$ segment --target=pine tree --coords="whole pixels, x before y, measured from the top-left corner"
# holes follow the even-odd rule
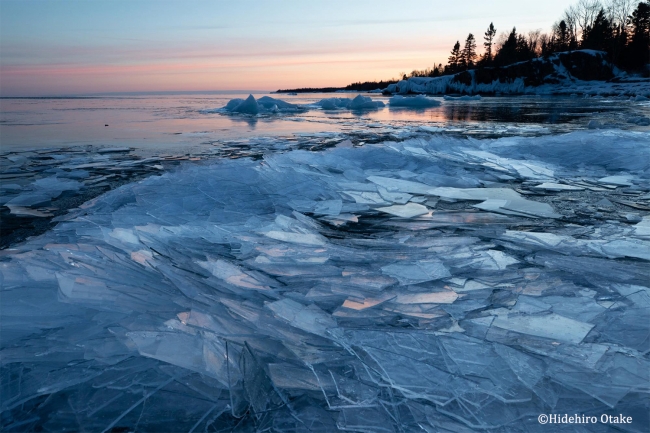
[[[650,51],[648,48],[650,44],[650,2],[640,2],[630,17],[630,22],[632,27],[631,34],[631,38],[630,42],[626,48],[626,52],[627,66],[633,69],[640,69],[645,66],[647,71],[647,66],[650,61]]]
[[[474,61],[477,57],[476,52],[476,44],[474,36],[470,33],[467,38],[463,49],[461,54],[462,58],[461,63],[464,70],[467,70],[474,66]]]
[[[448,63],[449,71],[453,73],[457,71],[462,57],[459,40],[457,41],[454,46],[448,59]]]
[[[591,28],[590,27],[583,37],[582,48],[592,49],[597,50],[608,51],[611,47],[613,35],[613,30],[610,21],[605,16],[605,11],[601,8]]]
[[[556,44],[555,51],[564,51],[570,48],[570,35],[565,21],[561,20],[555,27],[554,32],[554,36],[556,40]]]
[[[484,55],[483,60],[486,64],[490,64],[492,61],[492,48],[494,36],[496,35],[496,29],[493,25],[491,22],[487,30],[484,34],[484,38],[485,42],[483,44],[486,50]]]
[[[516,28],[513,29],[506,40],[503,44],[500,49],[496,54],[494,59],[496,64],[501,66],[510,64],[518,61],[517,48],[518,34],[517,36]]]

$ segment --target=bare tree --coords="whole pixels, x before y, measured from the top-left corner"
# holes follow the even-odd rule
[[[565,10],[563,19],[565,22],[571,38],[577,41],[578,39],[577,29],[578,21],[578,11],[575,6],[571,6]]]
[[[494,51],[495,53],[499,51],[507,40],[509,35],[509,33],[501,32],[497,38],[495,43],[494,44],[495,47]]]
[[[547,34],[548,33],[544,33],[539,36],[538,44],[539,48],[539,54],[537,55],[544,55],[549,51],[553,44],[552,37]]]
[[[585,36],[592,27],[598,13],[603,7],[599,0],[580,0],[575,7],[577,16],[577,23],[580,28],[581,38],[584,41]]]
[[[615,26],[622,30],[624,28],[628,25],[629,16],[631,15],[632,11],[636,5],[635,0],[612,0],[607,8],[608,18]]]
[[[533,31],[529,31],[527,35],[527,44],[530,51],[539,57],[540,52],[539,51],[540,46],[539,45],[541,33],[541,28]]]

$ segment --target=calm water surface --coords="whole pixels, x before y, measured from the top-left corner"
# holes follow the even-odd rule
[[[429,126],[455,131],[498,131],[514,127],[527,128],[542,132],[562,132],[585,127],[592,118],[621,127],[627,127],[626,119],[635,115],[649,115],[650,105],[631,102],[624,98],[616,99],[523,96],[513,97],[485,97],[478,101],[449,101],[439,98],[441,106],[422,110],[391,108],[388,104],[388,97],[380,95],[370,96],[387,104],[385,108],[373,111],[326,111],[315,109],[293,114],[262,115],[254,117],[242,115],[225,115],[208,111],[223,107],[230,99],[248,97],[243,93],[224,94],[141,95],[76,98],[0,98],[0,143],[3,151],[14,151],[32,148],[72,146],[76,145],[127,146],[148,150],[185,149],[203,146],[219,140],[233,140],[267,136],[278,137],[325,132],[334,133],[376,128],[403,128]],[[297,95],[254,93],[257,98],[267,95],[297,104],[312,104],[323,98],[334,97],[355,97],[355,93],[302,94]]]

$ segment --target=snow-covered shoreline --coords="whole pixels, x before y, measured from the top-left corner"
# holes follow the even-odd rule
[[[382,92],[390,94],[418,94],[441,95],[447,94],[486,95],[552,95],[625,96],[646,98],[650,97],[650,78],[629,76],[606,61],[605,53],[591,50],[580,50],[575,52],[557,53],[547,58],[540,58],[499,68],[484,68],[438,77],[413,77],[388,86]]]
[[[554,84],[550,83],[537,86],[525,86],[523,78],[517,78],[509,82],[501,82],[497,80],[491,83],[477,83],[473,78],[470,85],[454,81],[454,76],[445,76],[432,78],[414,77],[389,86],[382,92],[393,94],[415,94],[438,95],[456,94],[473,95],[552,95],[609,96],[626,96],[635,98],[640,101],[650,98],[650,80],[634,78],[629,80],[609,81],[587,81],[575,79],[569,79],[561,83]],[[469,71],[470,76],[474,77],[474,71]]]

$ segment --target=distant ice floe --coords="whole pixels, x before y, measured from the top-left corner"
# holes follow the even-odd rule
[[[412,97],[405,97],[400,95],[396,95],[391,97],[388,104],[392,107],[402,107],[419,109],[420,108],[427,108],[439,106],[441,105],[440,101],[435,99],[426,97],[423,95],[419,95]]]
[[[382,108],[386,105],[381,101],[376,101],[369,97],[359,95],[352,99],[348,98],[325,98],[315,103],[315,105],[325,110],[349,109],[352,110],[372,110]]]
[[[254,115],[261,113],[293,112],[306,110],[306,108],[296,104],[292,104],[284,101],[266,96],[256,99],[251,94],[249,97],[245,99],[237,98],[230,100],[222,110],[227,112]]]
[[[479,95],[469,95],[455,96],[445,95],[443,96],[444,100],[453,101],[470,101],[481,100],[481,96]]]
[[[628,208],[643,208],[650,198],[650,133],[587,130],[559,136],[502,138],[495,140],[457,139],[441,136],[354,147],[346,145],[321,152],[297,151],[266,155],[262,160],[226,159],[209,164],[192,165],[125,185],[85,204],[78,216],[15,248],[0,261],[2,329],[2,430],[49,431],[336,431],[538,431],[540,413],[620,413],[645,420],[649,395],[650,215],[621,218],[616,209],[597,219],[595,206],[612,207],[598,196],[613,191],[609,197]],[[582,205],[564,206],[585,189],[584,204],[594,207],[583,220],[571,213]],[[76,186],[73,181],[51,179],[51,194]]]

